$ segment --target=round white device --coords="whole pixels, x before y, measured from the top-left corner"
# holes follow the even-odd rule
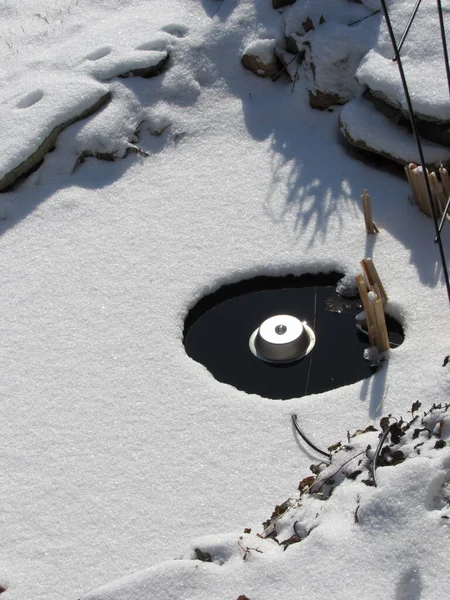
[[[265,320],[252,334],[249,341],[249,345],[250,349],[255,356],[263,361],[275,363],[283,363],[294,362],[304,357],[313,349],[316,339],[313,330],[305,323],[290,315],[276,315]]]

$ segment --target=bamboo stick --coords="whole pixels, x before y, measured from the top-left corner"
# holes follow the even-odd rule
[[[447,199],[450,197],[450,178],[446,169],[442,167],[439,170],[439,172],[444,190],[445,195]]]
[[[446,204],[446,200],[444,192],[443,187],[439,181],[435,172],[431,172],[429,176],[431,189],[432,189],[432,193],[434,202],[439,215],[442,215],[445,209]]]
[[[419,206],[419,191],[417,187],[414,174],[414,170],[417,166],[413,163],[410,164],[404,167],[405,172],[412,194],[413,199],[415,204]]]
[[[375,318],[374,308],[372,303],[369,298],[365,281],[361,274],[359,274],[355,277],[358,290],[363,306],[366,316],[366,322],[369,339],[371,345],[374,346],[376,345],[375,334],[373,326]]]
[[[425,180],[426,176],[421,167],[417,167],[414,171],[414,173],[419,190],[420,206],[421,209],[427,216],[432,217],[431,208],[429,205],[427,190]]]
[[[360,263],[369,286],[373,290],[376,286],[379,290],[378,296],[379,294],[382,299],[383,303],[387,302],[388,298],[387,294],[379,276],[376,268],[371,258],[366,258],[368,259],[363,259]]]
[[[390,345],[389,340],[384,313],[383,304],[381,297],[376,296],[374,302],[374,308],[376,327],[376,338],[377,348],[379,352],[385,352],[390,349]]]
[[[450,178],[448,173],[446,169],[442,167],[439,170],[439,172],[440,176],[445,197],[445,204],[447,203],[448,199],[450,196]],[[447,220],[450,220],[450,217],[447,213]],[[444,209],[445,211],[445,206]]]
[[[366,228],[366,232],[369,236],[369,234],[379,233],[379,230],[373,220],[371,205],[371,198],[367,190],[363,190],[361,197]]]

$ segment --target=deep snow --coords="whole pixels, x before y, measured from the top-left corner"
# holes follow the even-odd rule
[[[233,598],[246,593],[251,600],[299,597],[387,599],[434,598],[436,590],[448,589],[446,525],[430,510],[427,498],[448,466],[449,450],[432,459],[420,458],[380,472],[380,488],[358,491],[373,515],[373,525],[358,529],[353,520],[355,488],[345,486],[333,495],[328,521],[305,541],[281,552],[275,547],[244,562],[235,548],[245,526],[257,533],[275,505],[292,495],[316,458],[295,440],[290,420],[292,412],[316,443],[324,448],[387,413],[404,414],[416,399],[425,407],[448,396],[448,369],[441,366],[448,349],[448,305],[431,221],[408,202],[408,186],[401,177],[354,160],[339,143],[338,112],[311,112],[303,81],[263,81],[241,68],[240,57],[249,42],[278,36],[281,16],[264,0],[141,0],[130,5],[123,0],[30,1],[2,3],[0,92],[3,100],[36,90],[35,75],[49,71],[53,78],[78,77],[86,56],[108,47],[108,69],[139,46],[171,53],[171,66],[164,75],[148,80],[134,78],[97,82],[98,71],[82,72],[96,86],[108,86],[113,98],[103,111],[66,129],[41,167],[14,190],[0,195],[1,343],[0,350],[3,427],[1,440],[2,550],[0,579],[7,600],[76,598],[105,583],[108,587],[93,598]],[[375,377],[328,393],[281,402],[248,395],[220,383],[185,354],[182,342],[183,318],[198,298],[222,284],[258,274],[297,273],[337,270],[354,275],[363,256],[372,256],[390,297],[389,310],[403,322],[407,338]],[[191,560],[194,539],[205,535],[232,558],[222,567]],[[380,235],[366,237],[359,199],[362,189],[369,189]],[[118,161],[79,160],[82,153],[112,153]],[[1,133],[5,149],[14,134],[6,128]],[[107,582],[152,567],[117,584]]]

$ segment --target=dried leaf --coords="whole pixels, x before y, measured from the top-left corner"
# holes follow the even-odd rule
[[[339,449],[342,445],[341,441],[338,441],[338,442],[328,447],[329,452],[333,452]]]
[[[382,417],[380,421],[380,426],[383,432],[389,427],[389,417]]]
[[[194,548],[197,559],[203,562],[212,562],[211,556],[209,553],[205,552],[198,548]]]
[[[446,441],[441,439],[441,440],[436,441],[435,445],[434,446],[435,449],[440,449],[444,448],[447,444]]]
[[[281,542],[280,544],[284,546],[284,550],[286,550],[288,546],[292,545],[292,544],[300,542],[304,538],[302,538],[296,534],[295,534],[289,538],[288,539]]]
[[[300,492],[302,492],[306,489],[310,488],[314,483],[316,481],[316,477],[314,476],[309,476],[300,481],[298,488]]]
[[[310,31],[315,29],[314,25],[310,17],[309,17],[303,22],[302,23],[303,28],[305,32],[306,33],[308,33]]]
[[[416,401],[412,404],[411,408],[411,412],[413,413],[418,411],[421,406],[421,402],[420,401]]]

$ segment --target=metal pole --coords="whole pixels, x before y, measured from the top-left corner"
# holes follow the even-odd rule
[[[441,0],[437,0],[439,18],[441,34],[442,43],[446,70],[447,82],[449,90],[449,96],[450,94],[450,71],[448,51],[447,47],[444,21]]]
[[[392,60],[397,62],[398,56],[402,48],[404,42],[409,32],[411,26],[415,17],[422,0],[417,0],[416,4],[411,15],[404,32],[398,45],[398,47]]]
[[[389,34],[394,51],[397,58],[396,62],[398,67],[403,87],[408,108],[411,125],[416,142],[424,177],[427,195],[433,220],[442,265],[444,273],[444,278],[447,290],[448,299],[450,304],[450,282],[441,238],[438,225],[436,212],[432,197],[431,189],[425,162],[422,146],[418,132],[408,87],[401,59],[386,4],[386,0],[381,0],[381,3]]]

